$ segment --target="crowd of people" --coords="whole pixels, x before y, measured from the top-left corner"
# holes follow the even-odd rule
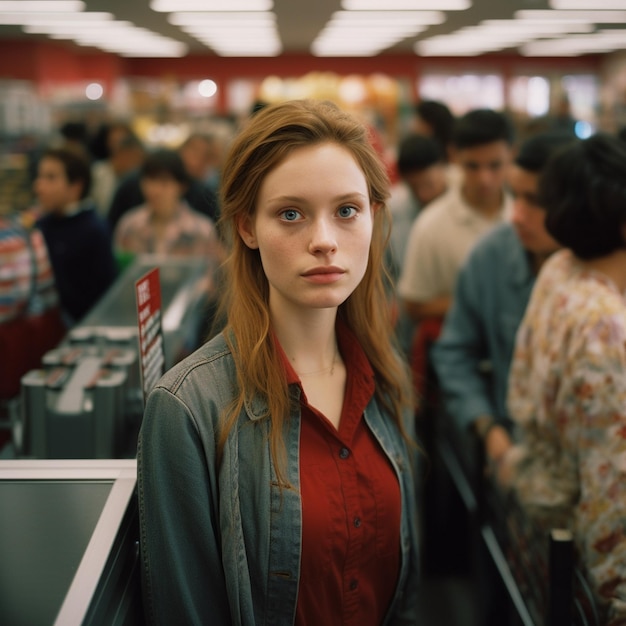
[[[58,316],[54,340],[85,317],[136,254],[209,257],[224,266],[223,330],[167,374],[149,397],[138,449],[145,601],[154,623],[188,622],[334,624],[415,624],[420,544],[418,510],[431,504],[418,488],[428,451],[414,431],[434,394],[456,430],[483,445],[486,477],[502,494],[514,494],[536,524],[573,530],[581,566],[588,577],[607,625],[626,624],[626,144],[623,135],[600,132],[580,140],[569,127],[535,131],[521,140],[506,113],[480,108],[455,117],[443,102],[423,101],[415,106],[413,125],[395,148],[393,184],[365,124],[331,104],[298,101],[256,108],[226,148],[213,136],[192,132],[178,148],[146,148],[127,123],[105,124],[89,142],[69,126],[62,142],[38,155],[33,207],[19,216],[0,217],[0,348],[10,322],[49,310]],[[1,400],[16,394],[15,382]],[[39,344],[39,359],[51,342]]]

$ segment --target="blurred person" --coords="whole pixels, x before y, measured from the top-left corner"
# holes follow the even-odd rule
[[[547,231],[545,225],[545,209],[540,203],[538,192],[539,178],[551,155],[558,149],[574,139],[567,133],[548,132],[532,137],[520,146],[509,175],[509,187],[513,197],[511,220],[500,225],[486,235],[475,245],[459,274],[451,307],[446,316],[442,333],[433,349],[432,356],[447,411],[461,432],[473,430],[483,443],[488,458],[497,458],[502,434],[497,427],[510,431],[512,424],[506,408],[506,397],[510,362],[512,357],[516,333],[525,311],[536,277],[544,263],[560,246]]]
[[[115,248],[120,251],[133,254],[151,253],[172,256],[202,256],[221,261],[224,255],[222,245],[217,236],[215,227],[211,219],[191,209],[183,199],[191,178],[179,153],[172,150],[162,149],[149,154],[139,170],[140,185],[145,202],[124,215],[119,222],[114,233]]]
[[[428,210],[420,214],[412,225],[407,244],[398,291],[404,302],[408,316],[416,323],[431,318],[441,321],[449,308],[458,272],[472,247],[480,237],[504,219],[511,209],[511,199],[505,188],[512,152],[513,128],[505,114],[480,108],[470,112],[456,121],[452,137],[455,159],[462,172],[462,179],[430,204]]]
[[[178,149],[189,177],[189,181],[185,193],[185,199],[191,208],[216,222],[219,216],[219,204],[215,192],[208,186],[204,180],[208,173],[213,160],[213,141],[205,135],[200,133],[194,133],[188,137]],[[139,171],[135,171],[122,180],[114,195],[107,218],[113,230],[124,213],[133,208],[142,204],[145,200],[141,187]]]
[[[518,326],[523,316],[537,273],[545,261],[560,245],[545,230],[545,212],[538,199],[538,179],[549,158],[559,147],[573,140],[569,134],[547,133],[531,138],[520,146],[509,175],[509,187],[513,197],[512,220],[497,226],[478,241],[460,270],[451,307],[446,316],[441,334],[433,346],[430,354],[436,376],[439,391],[448,417],[446,429],[471,476],[482,476],[485,459],[497,458],[507,446],[512,423],[505,407],[509,368]],[[474,549],[479,619],[479,624],[499,626],[507,622],[508,607],[503,597],[498,575],[494,570],[491,558],[479,545]]]
[[[61,145],[83,153],[87,159],[91,159],[91,154],[88,143],[89,141],[89,130],[86,122],[82,121],[66,121],[59,127],[58,132],[61,141]]]
[[[261,624],[415,624],[417,619],[417,541],[413,475],[404,423],[413,414],[409,376],[393,347],[382,273],[389,180],[362,124],[330,103],[299,100],[266,107],[252,116],[234,143],[223,171],[223,222],[232,243],[224,303],[229,321],[225,330],[164,376],[149,396],[137,447],[144,598],[148,623]]]
[[[448,185],[446,171],[448,166],[442,149],[438,142],[431,138],[416,134],[410,134],[400,141],[396,167],[400,180],[392,186],[389,207],[392,218],[392,227],[389,246],[390,252],[389,264],[395,281],[399,277],[406,252],[406,246],[411,226],[421,210],[446,191]],[[397,305],[397,335],[403,352],[408,354],[413,333],[414,326],[402,307]]]
[[[44,236],[49,253],[62,308],[69,326],[79,322],[94,305],[114,281],[117,271],[113,255],[110,231],[106,223],[96,212],[94,203],[88,197],[91,182],[90,163],[84,155],[71,147],[50,148],[43,153],[38,166],[38,174],[34,184],[34,190],[37,200],[37,209],[44,214],[36,223]]]
[[[107,138],[107,157],[92,163],[92,185],[90,195],[93,199],[100,214],[105,217],[108,215],[115,191],[125,176],[139,167],[145,156],[143,145],[128,125],[118,124],[109,128],[109,134]]]
[[[43,236],[19,215],[0,215],[0,423],[8,427],[0,430],[0,449],[10,440],[11,434],[8,426],[15,417],[11,412],[11,401],[19,395],[21,377],[29,371],[40,367],[42,356],[60,342],[66,330],[61,317],[53,274]]]
[[[447,189],[446,168],[446,160],[440,145],[433,139],[416,134],[410,134],[400,141],[396,166],[400,181],[392,187],[389,205],[393,221],[390,243],[397,275],[405,256],[406,243],[411,226],[421,209],[444,193]]]
[[[569,528],[573,533],[580,561],[589,578],[603,614],[601,623],[613,626],[626,623],[626,383],[626,148],[615,136],[599,134],[562,149],[549,162],[540,180],[540,200],[546,210],[546,229],[565,249],[555,253],[542,267],[517,336],[509,378],[508,409],[516,427],[516,443],[493,461],[501,484],[510,489],[533,520],[543,528]]]
[[[431,137],[439,143],[447,161],[450,157],[450,149],[455,118],[447,105],[440,101],[428,100],[423,100],[415,105],[415,118],[414,129],[416,133],[424,136]]]

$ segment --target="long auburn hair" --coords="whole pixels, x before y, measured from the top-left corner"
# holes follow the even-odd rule
[[[267,402],[266,419],[270,420],[270,449],[279,484],[289,487],[283,473],[285,453],[282,432],[292,404],[283,368],[277,366],[278,356],[272,336],[269,309],[269,285],[263,270],[258,250],[248,248],[239,236],[237,228],[240,221],[254,214],[259,190],[265,176],[297,148],[330,142],[347,149],[359,164],[367,181],[371,204],[374,208],[373,229],[368,265],[361,283],[340,307],[338,313],[358,339],[375,373],[377,398],[404,435],[403,414],[414,406],[411,380],[406,366],[395,349],[394,336],[385,286],[389,278],[385,268],[384,254],[390,230],[390,220],[386,202],[389,192],[389,180],[384,167],[370,142],[367,129],[358,121],[332,103],[308,100],[297,100],[266,107],[253,116],[234,141],[224,165],[221,186],[221,229],[230,242],[230,253],[225,266],[225,284],[221,307],[226,320],[224,335],[232,351],[237,373],[238,395],[225,416],[218,438],[218,453],[220,458],[229,433],[245,403],[257,395]]]

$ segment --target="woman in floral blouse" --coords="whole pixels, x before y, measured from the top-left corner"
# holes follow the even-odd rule
[[[626,147],[614,137],[600,134],[566,147],[549,163],[541,182],[542,205],[547,209],[546,226],[551,235],[567,249],[557,252],[542,269],[520,328],[509,380],[509,409],[519,429],[519,441],[499,459],[499,478],[513,489],[529,514],[546,528],[565,527],[573,531],[579,554],[596,594],[598,603],[606,613],[605,624],[626,624]]]

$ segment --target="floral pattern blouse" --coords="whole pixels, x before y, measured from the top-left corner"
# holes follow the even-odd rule
[[[607,624],[626,624],[626,298],[605,274],[583,268],[570,251],[564,250],[555,254],[542,269],[517,336],[516,348],[510,373],[508,402],[510,412],[518,427],[519,444],[510,449],[506,458],[514,491],[527,512],[540,523],[550,528],[568,528],[573,531],[579,553],[600,605],[607,611]]]

